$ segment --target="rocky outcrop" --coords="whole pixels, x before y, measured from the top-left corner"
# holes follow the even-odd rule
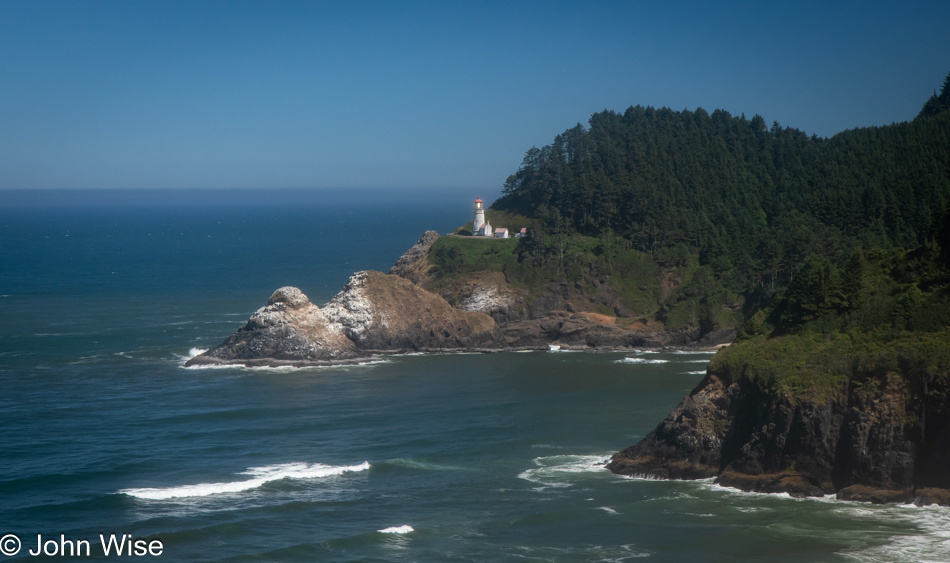
[[[893,373],[880,374],[873,379],[846,379],[839,388],[810,396],[796,396],[767,389],[761,382],[725,380],[716,374],[713,364],[707,377],[649,434],[637,444],[614,455],[607,468],[619,474],[678,479],[717,478],[718,483],[754,492],[786,492],[794,496],[818,496],[835,493],[842,499],[881,502],[947,503],[950,478],[922,478],[933,454],[905,409],[909,395],[905,379]],[[947,422],[932,416],[928,423],[939,428],[937,435],[946,430]]]
[[[396,263],[389,272],[411,281],[423,289],[439,295],[455,307],[464,311],[484,313],[492,317],[504,334],[504,346],[515,348],[541,348],[551,344],[578,349],[620,349],[634,347],[711,347],[730,342],[735,336],[735,330],[712,327],[667,330],[659,323],[644,319],[634,322],[633,315],[615,287],[610,284],[607,276],[591,274],[576,282],[548,282],[543,289],[530,290],[510,283],[504,272],[487,269],[468,273],[463,276],[442,275],[435,273],[427,257],[440,236],[434,231],[427,231]],[[622,324],[601,322],[592,318],[628,319]]]
[[[459,280],[455,285],[452,291],[448,291],[443,296],[448,298],[456,307],[466,311],[478,311],[489,315],[502,325],[526,318],[525,311],[525,299],[528,292],[516,290],[509,284],[502,272],[485,271],[477,272],[463,280]]]
[[[414,245],[401,256],[397,260],[394,266],[389,270],[389,274],[396,275],[416,282],[421,270],[419,262],[428,255],[430,248],[440,236],[437,231],[432,230],[428,230],[420,237]]]
[[[510,323],[503,326],[502,331],[507,345],[514,348],[535,347],[545,347],[551,344],[574,349],[619,349],[643,346],[652,335],[640,333],[613,326],[612,318],[590,313],[571,313],[564,311],[556,311],[545,317]]]
[[[501,335],[492,318],[481,313],[456,310],[442,299],[397,276],[370,271],[355,273],[340,293],[322,307],[314,306],[299,289],[292,287],[279,288],[270,298],[267,305],[254,313],[245,325],[218,346],[191,359],[186,365],[227,364],[266,365],[319,365],[362,361],[378,352],[435,351],[501,346]]]
[[[718,476],[722,465],[722,454],[724,442],[735,413],[734,406],[743,403],[735,398],[741,391],[736,387],[725,385],[715,376],[707,376],[654,430],[638,443],[614,455],[607,467],[615,473],[641,477],[653,477],[671,479],[697,479]]]
[[[389,351],[451,350],[500,346],[500,333],[492,318],[482,313],[462,311],[453,307],[440,297],[422,289],[401,277],[370,271],[354,273],[342,291],[322,308],[329,320],[339,326],[359,350]]]
[[[551,344],[574,349],[614,349],[694,345],[711,346],[731,340],[735,331],[702,332],[698,330],[665,331],[642,321],[618,327],[615,317],[589,312],[586,307],[606,307],[619,299],[605,278],[591,279],[589,284],[549,283],[546,291],[529,298],[526,290],[513,288],[501,271],[480,271],[439,289],[441,296],[426,289],[433,281],[427,256],[440,234],[427,230],[387,273],[368,271],[355,273],[340,293],[321,307],[314,305],[299,289],[287,286],[276,291],[265,306],[254,313],[247,323],[220,345],[188,361],[187,365],[216,364],[276,365],[314,365],[362,361],[374,354],[422,351],[488,350],[544,348]],[[628,314],[624,307],[612,307],[619,317]]]
[[[711,347],[730,342],[736,333],[732,330],[711,334],[709,338],[700,338],[698,332],[678,331],[667,331],[638,323],[625,329],[615,325],[616,318],[595,313],[583,312],[552,311],[547,316],[502,324],[501,329],[506,345],[513,348],[545,347],[551,343],[569,349],[610,349],[682,347]]]
[[[314,365],[343,362],[364,356],[345,335],[341,326],[330,321],[319,307],[312,304],[304,293],[297,288],[288,286],[278,289],[270,298],[267,305],[254,312],[247,323],[218,346],[189,360],[186,365],[227,364],[270,365]]]

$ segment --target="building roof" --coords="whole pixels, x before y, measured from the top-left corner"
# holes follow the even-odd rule
[[[506,228],[496,228],[495,231],[497,233],[507,232],[508,229]]]
[[[480,198],[477,198],[476,201],[476,203],[480,203],[484,201]]]

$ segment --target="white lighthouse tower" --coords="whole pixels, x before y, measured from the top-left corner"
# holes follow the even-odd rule
[[[482,199],[478,198],[475,202],[474,210],[473,231],[473,236],[492,236],[492,230],[490,225],[485,218],[485,212]]]

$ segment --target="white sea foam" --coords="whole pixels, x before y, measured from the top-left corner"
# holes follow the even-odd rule
[[[195,347],[192,347],[189,351],[187,357],[185,358],[189,360],[195,357],[208,351],[207,349],[203,349]]]
[[[323,464],[291,463],[260,467],[253,467],[239,474],[252,476],[252,479],[220,483],[204,483],[162,488],[135,488],[119,490],[118,493],[149,500],[163,500],[177,498],[200,497],[224,493],[235,493],[257,488],[268,482],[284,479],[316,479],[339,475],[349,472],[369,470],[370,464],[364,461],[362,464],[350,466],[332,466]]]
[[[685,372],[685,374],[692,375],[702,375],[706,374],[706,370],[700,370],[696,371],[693,371]]]
[[[701,359],[697,360],[688,360],[680,362],[678,363],[701,363],[705,364],[709,363],[710,359]]]
[[[611,515],[616,515],[620,514],[619,512],[614,509],[610,507],[604,506],[599,506],[601,507],[597,507],[597,509],[602,510],[606,512]]]
[[[379,533],[394,534],[407,534],[414,531],[413,527],[409,525],[404,525],[400,526],[390,527],[384,529],[378,530]]]
[[[857,561],[871,562],[890,561],[912,561],[932,563],[944,563],[950,560],[950,508],[934,505],[920,507],[910,504],[875,505],[861,502],[838,500],[835,495],[799,498],[792,497],[786,493],[764,493],[748,492],[715,484],[710,479],[698,484],[703,489],[739,496],[777,499],[798,503],[822,503],[835,506],[834,512],[844,518],[866,522],[868,528],[879,528],[883,530],[895,524],[906,524],[912,531],[892,535],[886,544],[847,550],[841,553]]]
[[[605,466],[612,454],[603,454],[601,455],[561,455],[537,457],[533,461],[537,467],[526,470],[519,474],[518,478],[549,487],[560,488],[571,487],[579,474],[595,472],[603,472],[607,471]]]
[[[859,561],[875,562],[880,561],[912,561],[934,563],[950,561],[950,508],[933,505],[922,507],[911,505],[888,505],[880,506],[852,503],[846,503],[853,506],[845,506],[835,511],[845,517],[867,521],[870,527],[880,522],[893,523],[897,522],[909,524],[915,532],[893,535],[887,544],[843,553]]]
[[[694,355],[699,354],[713,355],[718,351],[712,350],[674,350],[673,353],[676,354]]]
[[[787,499],[796,502],[839,502],[834,495],[827,495],[820,497],[793,497],[786,492],[772,493],[766,493],[750,491],[746,491],[732,487],[728,487],[715,483],[715,478],[704,480],[697,480],[692,482],[707,490],[739,496],[767,498]]]
[[[296,366],[292,365],[274,366],[248,366],[244,364],[201,364],[185,366],[185,363],[192,358],[207,350],[192,348],[189,354],[197,351],[197,353],[188,356],[184,356],[176,354],[178,358],[178,362],[183,369],[197,370],[230,369],[271,372],[296,372],[302,370],[310,370],[343,369],[355,367],[360,367],[391,363],[393,360],[385,359],[374,359],[350,363],[326,365],[306,365]]]
[[[651,475],[638,473],[631,475],[616,475],[619,479],[638,481],[665,481],[668,479],[665,479]]]
[[[668,363],[668,360],[660,359],[650,359],[635,357],[626,357],[616,361],[613,363],[640,364],[661,364]]]
[[[657,354],[661,352],[657,350],[647,349],[637,349],[633,351],[635,352],[635,353],[640,355],[647,354]]]

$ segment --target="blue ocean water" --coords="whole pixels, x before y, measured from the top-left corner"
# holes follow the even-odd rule
[[[355,269],[385,269],[429,227],[445,233],[469,219],[468,201],[422,193],[404,199],[371,192],[332,197],[311,193],[62,193],[40,198],[23,192],[0,194],[0,427],[0,536],[16,534],[23,546],[13,560],[30,558],[38,539],[89,539],[100,560],[99,533],[162,541],[164,561],[883,561],[950,561],[950,509],[885,506],[741,493],[705,482],[678,482],[621,478],[602,469],[608,455],[641,439],[700,380],[709,355],[672,352],[522,353],[394,356],[374,365],[303,369],[184,369],[184,359],[225,339],[281,285],[297,285],[317,304],[331,299]]]

